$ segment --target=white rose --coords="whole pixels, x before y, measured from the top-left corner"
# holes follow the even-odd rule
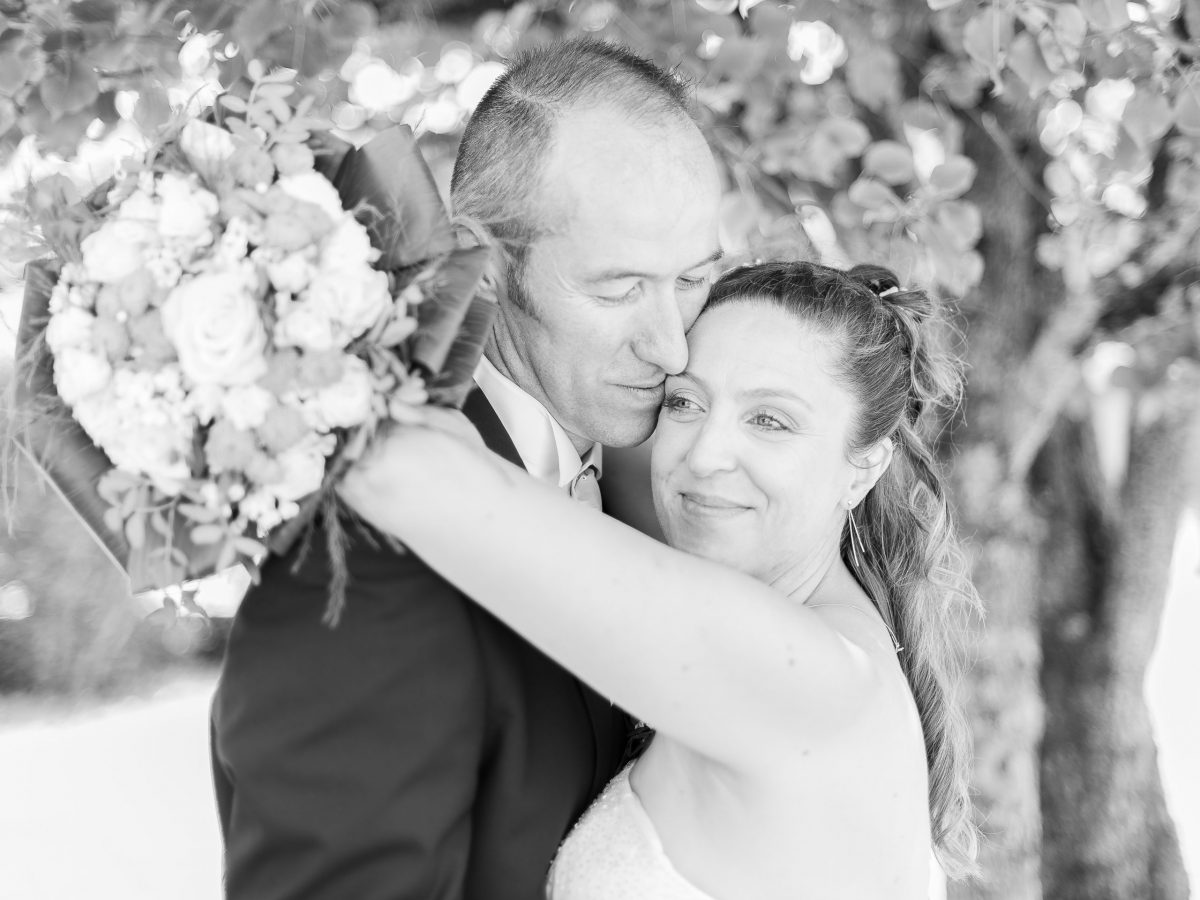
[[[96,317],[77,306],[66,306],[51,317],[45,332],[47,346],[56,356],[70,348],[90,348]]]
[[[276,291],[291,294],[297,294],[309,285],[312,275],[313,267],[302,253],[291,253],[280,260],[267,264],[267,273],[271,283]]]
[[[380,252],[372,246],[366,229],[352,217],[347,215],[343,217],[323,243],[320,262],[321,268],[332,269],[347,269],[367,266],[378,259]]]
[[[327,314],[307,303],[293,302],[287,305],[286,312],[282,314],[275,324],[274,337],[276,344],[282,347],[298,347],[305,350],[320,351],[331,349],[334,345],[335,338],[333,324]]]
[[[323,210],[334,223],[340,222],[346,214],[340,196],[329,180],[315,171],[307,171],[296,174],[279,177],[277,184],[283,191],[295,198],[315,204]]]
[[[159,215],[159,203],[150,195],[138,189],[122,202],[118,210],[117,217],[121,219],[137,222],[147,226],[152,226],[157,223]]]
[[[372,412],[373,382],[369,368],[363,360],[349,356],[344,359],[343,375],[338,382],[317,392],[309,403],[319,423],[324,426],[323,431],[332,428],[349,428],[362,424],[368,420]]]
[[[118,218],[107,222],[80,242],[87,279],[103,283],[114,283],[120,281],[137,270],[144,264],[147,247],[155,243],[154,231],[141,222]]]
[[[282,468],[283,474],[279,481],[263,487],[282,501],[297,501],[319,489],[324,478],[326,458],[334,449],[336,442],[332,435],[305,441],[277,456],[277,461]]]
[[[55,353],[54,366],[54,381],[58,394],[67,405],[73,408],[83,399],[104,388],[109,382],[112,376],[112,369],[108,361],[104,356],[77,348],[66,348],[60,353]]]
[[[232,385],[253,383],[267,371],[264,355],[267,338],[256,300],[249,291],[249,275],[243,270],[225,270],[201,274],[181,284],[171,291],[161,308],[163,331],[176,348],[182,370],[194,383]]]
[[[175,239],[193,246],[207,246],[213,242],[212,224],[219,210],[219,202],[214,194],[193,184],[188,178],[169,172],[163,175],[157,184],[157,193],[162,202],[158,222],[159,232],[165,239]]]
[[[224,163],[235,153],[235,145],[233,137],[228,131],[211,124],[192,119],[187,122],[180,135],[180,144],[184,154],[193,167],[212,184]]]
[[[267,412],[274,404],[274,397],[269,391],[257,385],[244,385],[229,389],[221,399],[220,408],[225,418],[237,429],[248,430],[259,427],[265,420]]]
[[[369,329],[389,310],[391,303],[387,274],[364,267],[357,269],[326,270],[319,272],[305,295],[311,303],[338,326],[335,336],[340,344],[344,345]]]

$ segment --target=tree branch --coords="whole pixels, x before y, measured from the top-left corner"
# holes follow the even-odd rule
[[[1013,442],[1009,456],[1009,472],[1012,477],[1023,480],[1067,400],[1079,385],[1078,349],[1095,330],[1103,315],[1117,297],[1157,283],[1177,270],[1184,273],[1188,267],[1180,268],[1180,259],[1188,259],[1187,249],[1200,233],[1200,210],[1196,210],[1152,247],[1145,260],[1143,282],[1139,287],[1126,287],[1117,282],[1104,291],[1100,291],[1086,265],[1086,231],[1077,224],[1062,231],[1065,247],[1063,271],[1065,291],[1064,302],[1052,313],[1037,339],[1018,376],[1018,392],[1010,407],[1007,422],[1023,426],[1010,432],[1019,435]]]
[[[1000,125],[995,115],[990,112],[977,113],[973,110],[964,110],[964,115],[973,120],[991,139],[1023,188],[1048,214],[1053,215],[1049,197],[1045,190],[1035,183],[1023,164],[1021,156],[1015,149],[1009,136]]]

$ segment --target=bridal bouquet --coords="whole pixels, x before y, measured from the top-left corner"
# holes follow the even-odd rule
[[[491,250],[477,241],[462,247],[408,129],[390,128],[359,149],[333,138],[310,113],[311,102],[289,105],[295,89],[286,73],[261,79],[246,97],[224,95],[208,121],[193,117],[174,124],[142,159],[126,161],[115,178],[78,203],[59,180],[31,186],[25,207],[53,258],[29,267],[18,345],[19,442],[127,572],[136,591],[195,579],[241,562],[253,571],[266,553],[285,551],[317,514],[322,514],[334,564],[330,616],[336,621],[346,584],[332,483],[363,449],[378,425],[426,402],[457,406],[465,398],[495,306],[479,288]]]

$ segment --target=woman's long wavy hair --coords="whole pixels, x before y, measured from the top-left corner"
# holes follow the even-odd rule
[[[954,695],[964,667],[965,621],[980,608],[958,541],[932,446],[948,412],[961,400],[962,367],[948,348],[952,330],[937,304],[922,290],[902,290],[894,274],[883,268],[859,265],[847,271],[807,262],[773,262],[733,269],[715,283],[705,310],[730,302],[772,302],[832,340],[838,349],[835,377],[856,399],[858,410],[847,450],[853,457],[890,438],[894,448],[892,463],[863,501],[849,512],[841,540],[842,559],[874,602],[903,649],[898,656],[920,713],[926,748],[932,833],[938,857],[948,875],[959,879],[976,873],[978,838],[969,791],[971,744],[967,723]]]

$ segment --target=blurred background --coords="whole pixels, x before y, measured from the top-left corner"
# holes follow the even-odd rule
[[[1178,900],[1200,876],[1200,653],[1200,270],[1200,0],[999,0],[490,0],[254,0],[248,3],[110,0],[0,0],[0,202],[16,202],[28,181],[61,171],[83,186],[99,183],[178,107],[203,103],[253,65],[294,67],[342,134],[357,142],[395,121],[412,125],[443,187],[464,120],[514,51],[557,36],[590,33],[624,42],[687,78],[726,180],[722,243],[742,257],[806,256],[834,264],[875,260],[957,302],[971,370],[967,403],[942,446],[987,614],[973,634],[975,664],[962,692],[975,728],[975,794],[985,835],[982,881],[948,887],[949,897],[1006,900]],[[3,468],[6,529],[0,533],[0,894],[2,898],[219,898],[220,848],[209,783],[207,710],[230,613],[243,586],[234,575],[205,584],[198,599],[211,618],[162,609],[163,596],[131,597],[123,579],[59,500],[16,458]],[[20,310],[21,240],[0,228],[0,313],[7,334],[0,369],[11,383],[11,339]]]

